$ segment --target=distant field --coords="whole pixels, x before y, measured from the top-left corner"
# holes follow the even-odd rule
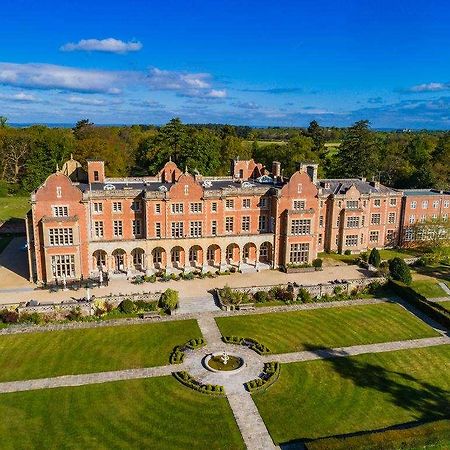
[[[310,439],[380,429],[394,425],[417,421],[426,421],[449,418],[450,414],[450,379],[447,368],[450,360],[450,345],[331,359],[327,360],[286,364],[282,365],[280,378],[270,389],[253,397],[265,423],[275,442],[281,443],[299,439]]]
[[[264,141],[258,140],[256,141],[259,146],[264,146],[272,144],[285,145],[289,142],[285,141]],[[247,140],[243,142],[245,142],[251,145],[254,141],[250,140]]]
[[[24,218],[25,215],[30,208],[29,197],[0,197],[0,222],[8,220],[12,218]]]
[[[8,335],[0,336],[0,381],[42,378],[70,374],[88,373],[164,365],[169,363],[169,355],[174,346],[181,344],[192,338],[202,337],[196,320],[177,321],[148,324],[113,326],[108,327]]]
[[[337,347],[439,336],[437,332],[398,305],[394,304],[365,305],[265,314],[215,318],[222,334],[228,336],[238,336],[255,338],[275,353],[293,352],[317,348]]]
[[[240,450],[245,448],[233,415],[226,398],[211,397],[194,391],[183,386],[171,376],[146,379],[124,381],[85,386],[20,392],[0,395],[0,430],[2,450],[28,449],[32,450],[51,449],[170,449],[183,450],[192,448],[205,450],[234,449]]]

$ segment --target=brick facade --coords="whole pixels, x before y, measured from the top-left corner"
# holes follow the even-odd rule
[[[39,283],[52,283],[57,280],[87,278],[107,271],[111,277],[167,270],[223,270],[232,266],[245,270],[278,267],[291,263],[296,264],[311,263],[320,251],[358,252],[369,248],[396,246],[401,242],[404,227],[408,219],[410,200],[416,194],[433,206],[437,200],[440,205],[436,210],[441,217],[447,217],[449,194],[430,191],[404,193],[364,179],[317,180],[317,164],[302,164],[289,180],[282,178],[279,163],[273,165],[274,176],[254,161],[232,161],[230,177],[205,177],[183,172],[170,160],[155,177],[127,178],[106,178],[103,161],[89,161],[86,173],[72,160],[62,170],[51,175],[31,196],[32,208],[27,217],[27,228],[31,279]],[[71,167],[76,168],[77,173],[69,173]]]

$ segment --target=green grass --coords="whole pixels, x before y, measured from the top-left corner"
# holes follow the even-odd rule
[[[446,296],[446,292],[440,287],[437,281],[417,280],[413,280],[410,286],[418,293],[422,295],[427,298],[431,298],[444,297]]]
[[[450,361],[450,346],[437,346],[427,348],[339,358],[282,365],[280,378],[269,390],[253,396],[258,408],[274,440],[279,443],[300,439],[310,439],[378,429],[409,422],[433,420],[450,417],[450,378],[446,369]]]
[[[29,197],[0,197],[0,222],[8,220],[12,218],[24,218],[27,212],[30,208]]]
[[[450,312],[450,300],[446,301],[436,302]]]
[[[87,373],[164,365],[168,364],[169,355],[175,345],[181,344],[192,338],[202,337],[196,320],[179,321],[148,324],[117,326],[22,334],[0,336],[0,381],[40,378],[69,374]]]
[[[132,380],[85,386],[13,393],[0,395],[0,430],[2,450],[29,449],[166,449],[245,449],[237,426],[226,398],[208,396],[186,388],[170,376],[138,380]]]
[[[223,336],[240,336],[253,338],[265,345],[274,353],[292,352],[306,350],[312,348],[326,348],[430,337],[439,335],[436,331],[396,304],[376,304],[345,307],[286,312],[267,314],[215,318]]]
[[[397,257],[404,259],[405,258],[415,257],[420,255],[419,251],[408,249],[379,249],[380,255],[382,260],[388,260]],[[318,257],[324,259],[330,259],[344,262],[347,264],[355,264],[355,260],[361,255],[359,254],[352,254],[348,255],[335,253],[329,253],[323,252],[319,253]]]

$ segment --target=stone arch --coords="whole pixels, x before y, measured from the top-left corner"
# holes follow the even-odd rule
[[[131,251],[131,257],[132,267],[136,270],[140,270],[140,271],[144,270],[145,266],[145,251],[141,248],[136,248]]]
[[[176,246],[171,249],[170,254],[170,259],[172,267],[177,268],[184,268],[185,264],[185,252],[182,246]]]
[[[206,259],[207,257],[207,264],[211,266],[220,266],[221,260],[221,249],[218,244],[213,244],[208,247],[207,252]]]
[[[272,243],[268,241],[264,241],[260,246],[259,251],[259,262],[266,263],[268,263],[272,261],[272,257],[273,249]]]
[[[108,269],[108,259],[106,251],[100,249],[95,251],[94,251],[92,256],[93,258],[93,268],[94,270],[105,271]]]
[[[203,265],[203,250],[201,246],[199,245],[194,245],[190,247],[188,255],[188,262],[189,266],[194,267],[198,267]]]
[[[247,263],[250,262],[254,262],[256,261],[257,253],[257,248],[255,244],[251,242],[249,242],[244,245],[242,255],[242,260]]]
[[[113,268],[114,272],[125,272],[127,271],[126,260],[126,253],[123,249],[120,248],[116,249],[112,252],[113,262]]]
[[[155,268],[160,269],[164,268],[166,265],[166,258],[167,258],[165,249],[162,247],[157,247],[153,249],[151,253],[152,263]]]
[[[240,249],[239,245],[235,243],[230,243],[226,248],[226,259],[228,264],[239,264],[240,262]]]

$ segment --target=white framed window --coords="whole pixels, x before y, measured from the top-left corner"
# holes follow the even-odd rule
[[[113,235],[116,237],[122,237],[123,235],[123,224],[122,220],[114,220],[113,223]]]
[[[409,219],[409,223],[412,224],[414,224],[416,219],[415,220],[415,215],[410,215]]]
[[[389,243],[393,241],[395,237],[395,230],[389,229],[391,230],[387,230],[386,239]]]
[[[183,229],[184,229],[183,222],[172,222],[171,225],[171,234],[172,238],[179,238],[183,237],[184,234]]]
[[[242,219],[241,227],[242,231],[250,231],[250,217],[248,216],[243,216]]]
[[[359,201],[357,200],[347,200],[346,203],[346,208],[349,209],[357,209],[359,205]]]
[[[214,219],[211,223],[211,234],[214,236],[218,235],[217,234],[217,221],[215,220]]]
[[[93,213],[96,214],[101,214],[103,211],[103,203],[101,202],[94,202],[93,205]]]
[[[226,217],[225,220],[225,231],[229,233],[234,231],[234,218],[232,217]]]
[[[104,236],[104,230],[103,221],[94,221],[94,235],[96,238],[100,238]]]
[[[201,237],[202,235],[202,222],[200,221],[191,221],[190,224],[190,236],[195,237]]]
[[[297,186],[297,193],[302,193],[302,185],[300,182]]]
[[[172,214],[182,214],[184,210],[183,203],[173,203],[171,206],[171,210]]]
[[[73,245],[73,228],[49,228],[49,246],[56,246]]]
[[[358,244],[358,235],[346,235],[345,238],[345,246],[348,247],[357,246]]]
[[[364,214],[361,218],[361,226],[365,226],[365,217]]]
[[[390,198],[389,204],[391,205],[389,206],[396,206],[397,204],[397,198]]]
[[[259,206],[261,208],[267,208],[268,206],[267,198],[266,197],[262,197],[261,199],[260,197]]]
[[[55,278],[60,278],[64,276],[70,278],[75,277],[75,259],[74,255],[52,255],[51,259],[52,273]]]
[[[318,244],[321,245],[322,245],[323,237],[322,233],[321,232],[318,236]]]
[[[305,200],[293,200],[293,210],[304,210],[306,206],[306,204]]]
[[[131,205],[131,209],[135,212],[140,212],[141,210],[141,202],[137,200],[134,200]]]
[[[439,202],[440,204],[439,200],[435,200],[437,201],[433,201],[433,208],[436,209],[439,207]]]
[[[211,205],[211,212],[216,213],[217,213],[218,209],[217,204],[217,202],[212,202]]]
[[[66,206],[61,206],[57,205],[59,206],[52,206],[53,216],[56,217],[68,217],[68,207]]]
[[[422,215],[420,219],[420,223],[421,221],[422,223],[426,221],[427,217],[426,215]]]
[[[359,227],[360,219],[359,217],[349,216],[351,217],[347,217],[347,228],[357,228]]]
[[[311,231],[311,220],[309,219],[293,219],[291,223],[291,234],[294,235],[309,235]]]
[[[267,229],[267,216],[263,215],[261,215],[260,217],[259,215],[258,226],[259,231],[266,231]]]
[[[119,202],[116,201],[112,202],[112,209],[113,213],[121,213],[122,211],[122,202]]]
[[[379,232],[377,231],[370,231],[369,238],[369,242],[378,242],[379,238]]]
[[[309,259],[309,243],[296,243],[290,245],[290,262],[293,263],[307,263]]]
[[[160,238],[161,238],[161,224],[160,222],[156,222],[155,225],[155,237]]]
[[[184,185],[184,195],[189,195],[189,185]]]
[[[448,219],[448,214],[446,213],[445,212],[442,216],[442,220],[445,221],[449,220]]]
[[[374,199],[374,206],[376,207],[380,207],[381,205],[381,199]]]
[[[394,212],[390,212],[388,215],[388,223],[390,224],[394,224],[396,221],[396,213]]]
[[[156,203],[154,206],[155,215],[156,214],[161,214],[161,205],[160,203]]]
[[[412,228],[406,228],[404,236],[404,238],[406,241],[410,241],[413,240],[414,236],[414,232]]]
[[[245,209],[249,209],[251,206],[251,199],[243,199],[242,202],[242,207]]]
[[[445,200],[443,203],[443,207],[445,208],[449,208],[450,206],[450,202],[449,200]]]
[[[228,209],[234,209],[234,200],[232,199],[226,199],[225,202],[225,208]]]
[[[163,250],[160,248],[158,248],[153,251],[153,262],[154,264],[158,264],[162,263],[162,256]]]
[[[324,223],[324,216],[321,215],[319,218],[319,227],[323,227]]]
[[[136,236],[141,236],[142,232],[142,221],[139,219],[135,219],[133,220],[132,221],[132,227],[133,235]]]
[[[427,209],[428,207],[428,200],[424,200],[423,202],[422,200],[422,209]]]
[[[415,201],[411,201],[410,207],[412,208],[410,209],[416,209],[417,205],[417,202]]]
[[[62,188],[58,186],[57,188],[56,186],[56,196],[57,198],[61,198],[62,196]]]
[[[201,213],[202,211],[202,203],[200,202],[193,202],[195,203],[190,203],[190,209],[191,213]]]
[[[375,213],[371,215],[371,224],[375,224],[374,225],[382,223],[381,222],[381,214],[379,213]]]

